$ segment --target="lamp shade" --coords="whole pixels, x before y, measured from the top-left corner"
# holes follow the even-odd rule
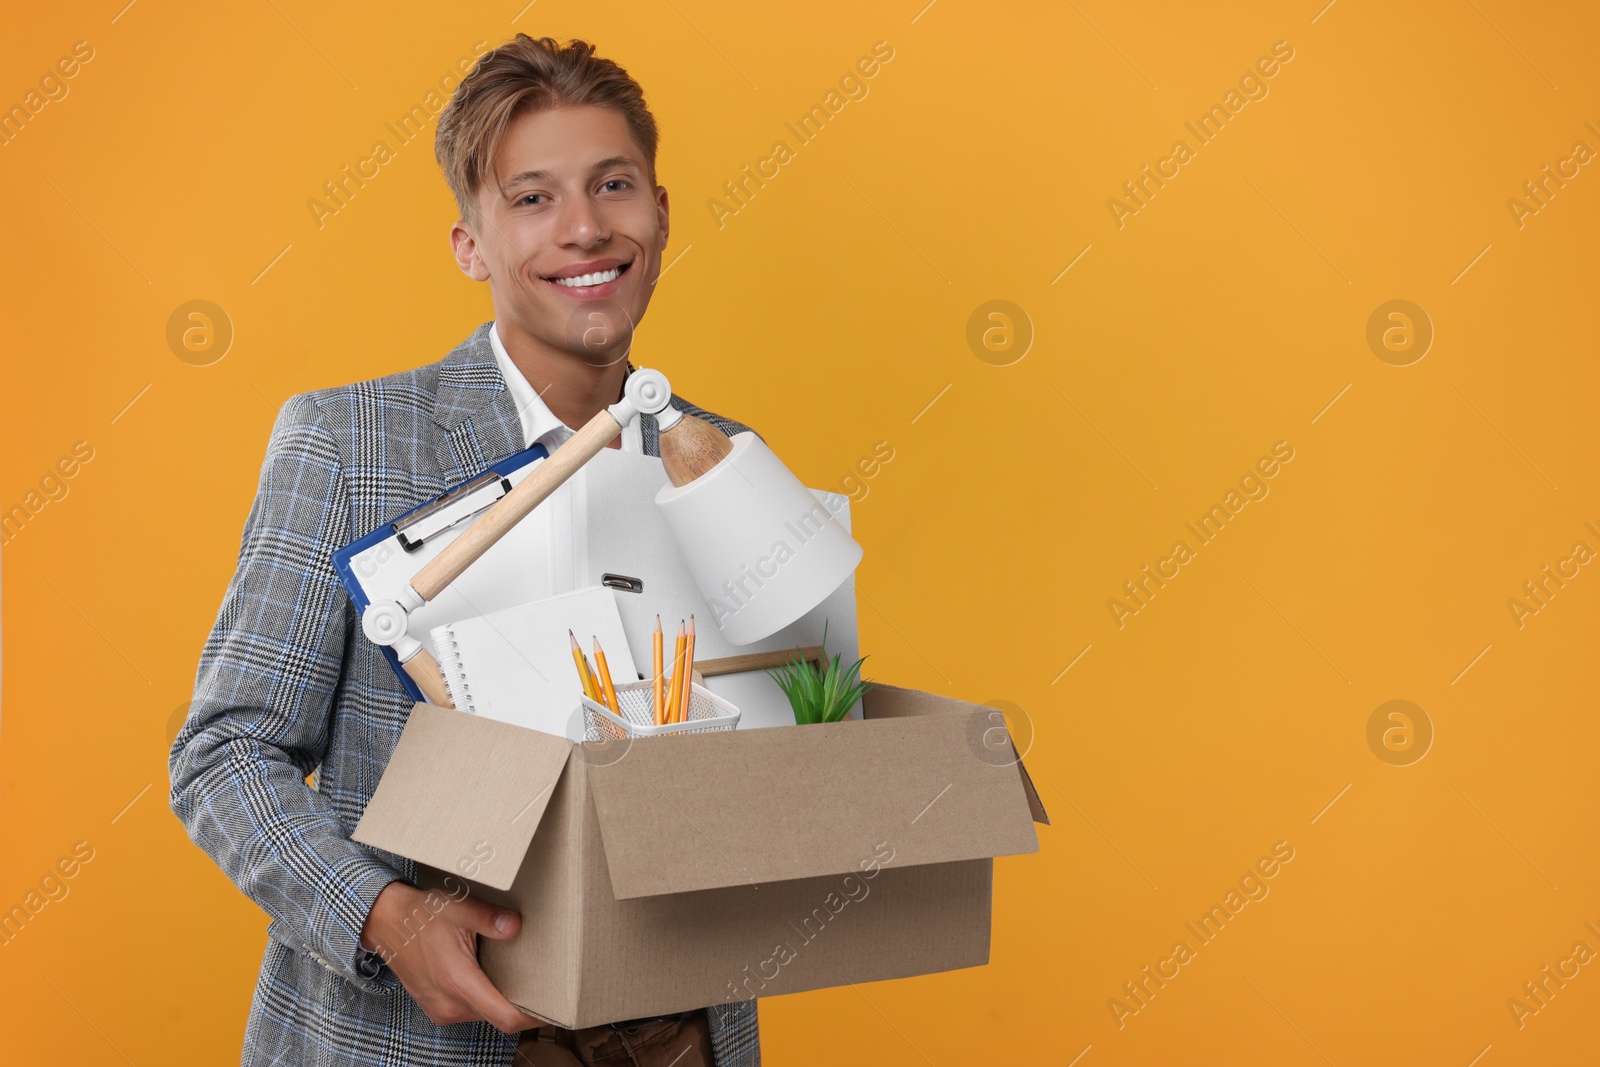
[[[818,498],[797,479],[754,432],[731,435],[732,451],[709,471],[686,485],[661,489],[655,500],[712,612],[712,621],[730,643],[741,646],[772,635],[812,610],[848,579],[862,558],[863,550]]]

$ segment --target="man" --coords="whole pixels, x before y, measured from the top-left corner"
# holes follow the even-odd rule
[[[656,127],[635,81],[585,43],[519,36],[482,56],[439,119],[435,150],[461,211],[449,237],[460,269],[489,286],[495,315],[440,362],[365,382],[291,396],[276,419],[234,574],[201,656],[193,707],[170,752],[171,805],[191,836],[270,917],[268,942],[246,1029],[242,1064],[462,1065],[596,1062],[753,1067],[760,1062],[754,1001],[580,1031],[559,1030],[509,1004],[477,966],[477,937],[515,937],[521,917],[470,896],[440,908],[415,887],[414,862],[351,841],[413,704],[361,626],[332,566],[331,552],[535,441],[552,449],[623,393],[633,329],[648,307],[668,238],[668,196],[655,180]],[[658,456],[656,419],[645,414],[610,445]],[[706,419],[729,436],[748,428],[673,397],[673,407]]]

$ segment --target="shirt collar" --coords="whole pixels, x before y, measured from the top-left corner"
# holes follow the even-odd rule
[[[531,447],[553,431],[560,431],[554,440],[557,445],[575,431],[561,422],[541,399],[523,374],[512,361],[500,338],[497,323],[490,326],[490,341],[494,355],[517,410],[523,431],[525,447]]]

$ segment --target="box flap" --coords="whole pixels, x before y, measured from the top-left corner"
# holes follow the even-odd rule
[[[1019,771],[1029,806],[1031,816],[1036,823],[1050,825],[1050,821],[1031,777],[1019,755],[1016,760],[1016,765]],[[1013,742],[1012,753],[1016,751]]]
[[[510,889],[573,746],[565,739],[522,727],[421,702],[414,707],[375,792],[352,836],[356,840],[505,891]]]
[[[1025,791],[1014,767],[986,762],[970,747],[966,715],[922,715],[637,740],[618,763],[587,767],[615,897],[622,899],[856,872],[876,857],[896,867],[1035,852],[1038,844]]]
[[[965,715],[971,723],[975,740],[983,735],[993,722],[988,716],[993,709],[954,698],[876,682],[863,700],[863,716],[868,719],[883,718],[900,718],[939,713]],[[1049,826],[1050,821],[1030,775],[1017,753],[1013,741],[1011,749],[1025,792],[1033,821]]]
[[[872,687],[863,698],[863,715],[866,719],[911,717],[937,713],[946,713],[970,715],[983,707],[960,699],[892,685],[873,680]]]

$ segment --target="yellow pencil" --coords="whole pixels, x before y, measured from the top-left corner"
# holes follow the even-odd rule
[[[680,627],[676,638],[673,659],[673,669],[666,701],[665,716],[665,723],[675,722],[675,715],[680,698],[680,689],[683,679],[683,665],[686,646],[686,629],[684,623],[680,620]]]
[[[688,625],[684,662],[685,675],[680,694],[680,698],[675,721],[680,723],[687,721],[693,686],[693,662],[695,642],[695,623],[693,614],[691,614]]]
[[[664,689],[663,634],[659,615],[657,613],[653,638],[653,663],[654,675],[653,694],[654,698],[653,711],[653,720],[656,726],[663,724],[665,690]]]
[[[620,709],[604,653],[595,637],[594,642],[594,653],[599,685],[604,695],[604,702],[612,711],[620,716]]]
[[[573,633],[569,628],[569,639],[571,643],[571,649],[585,696],[598,702],[602,699],[597,690],[585,659]]]

